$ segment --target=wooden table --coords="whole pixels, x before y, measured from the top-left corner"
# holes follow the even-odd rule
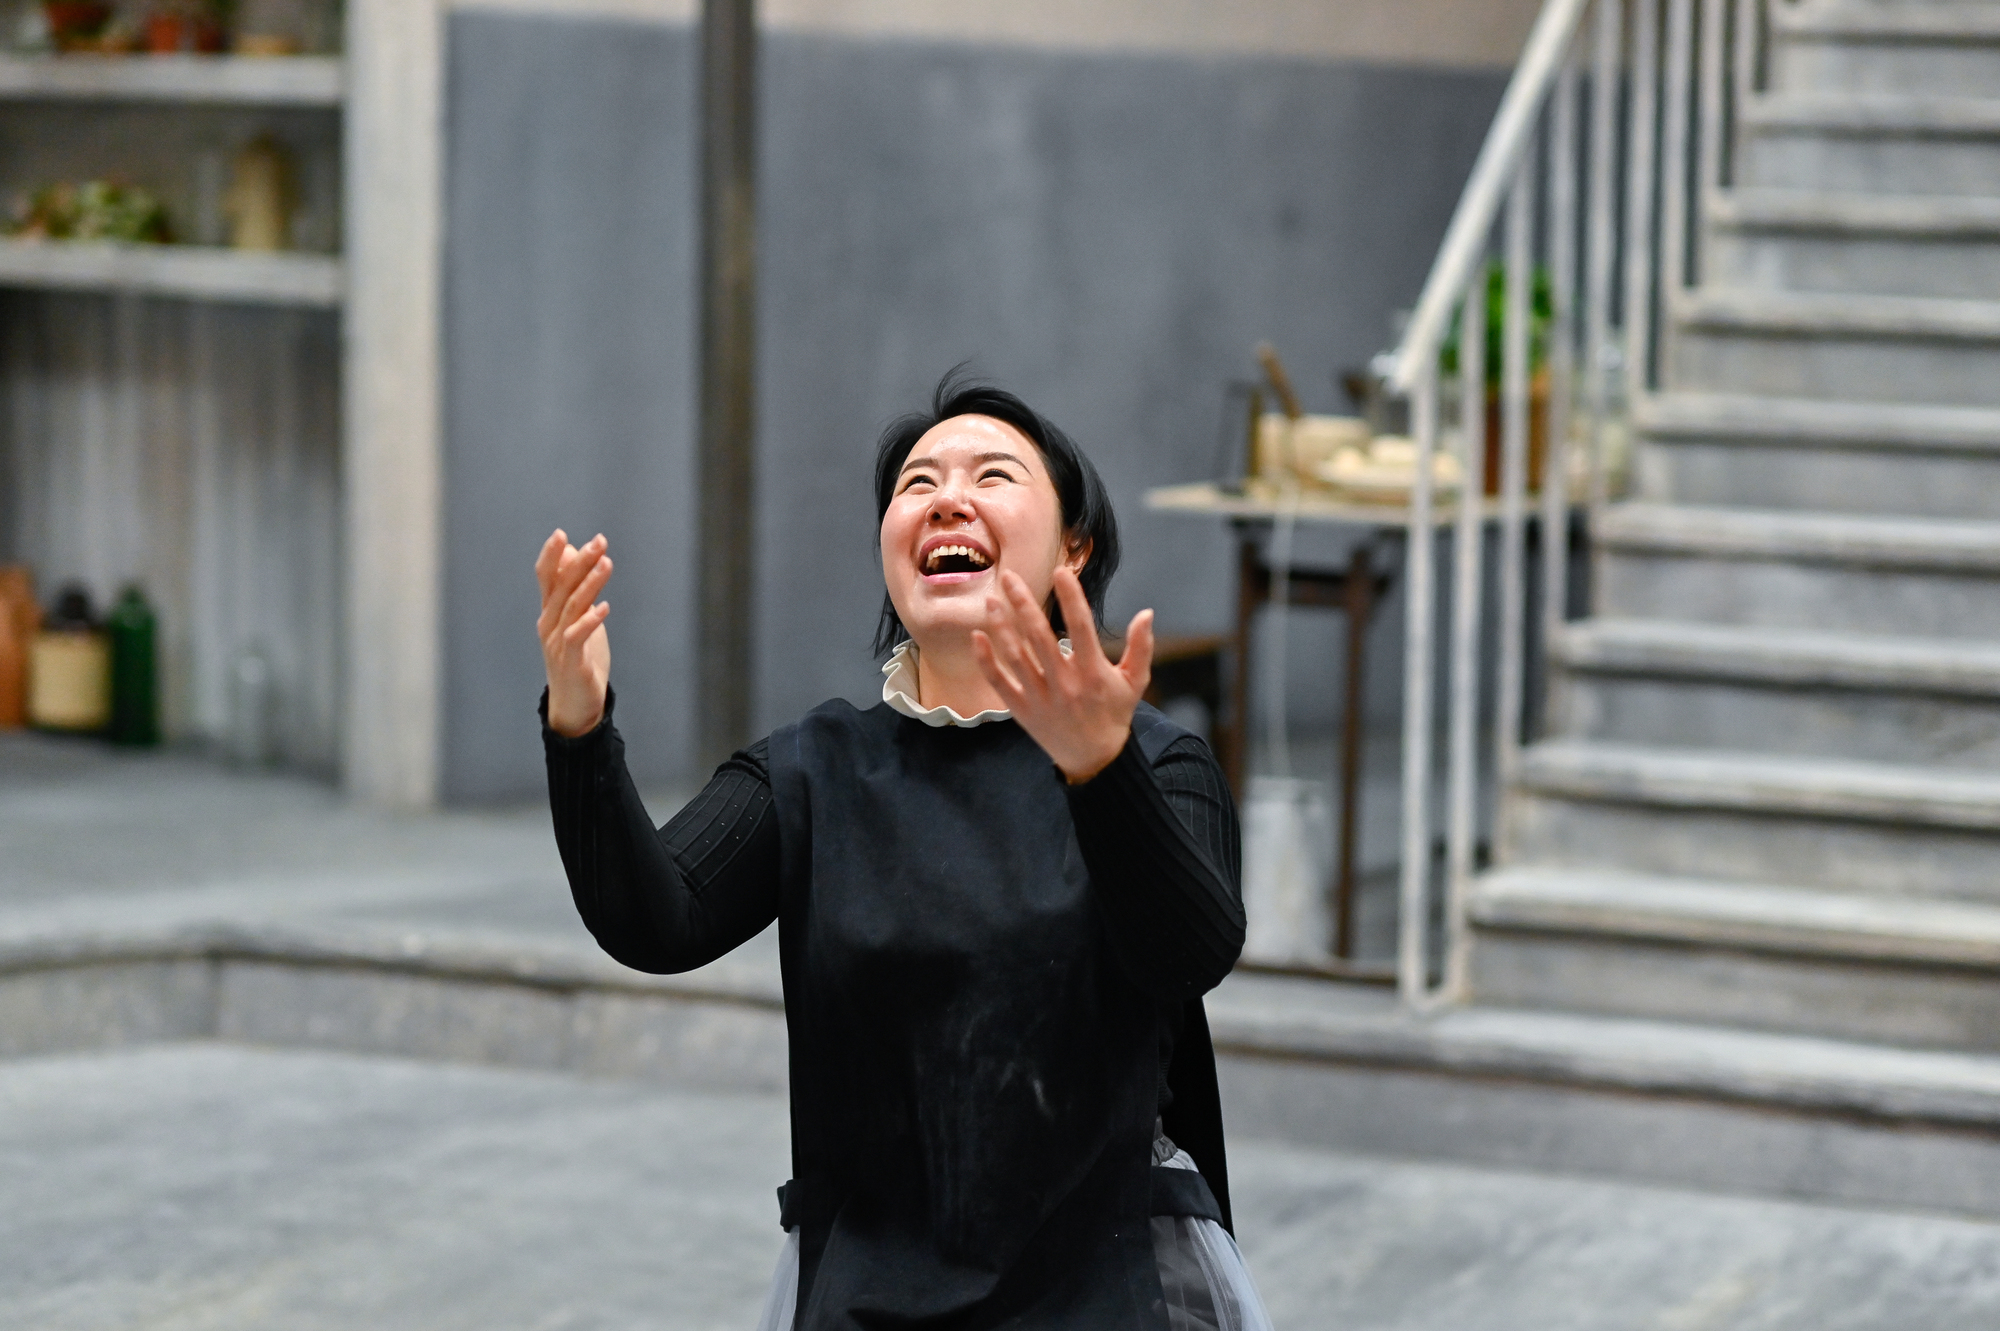
[[[1261,552],[1262,533],[1287,511],[1300,523],[1366,528],[1370,534],[1355,542],[1344,570],[1291,566],[1287,604],[1340,611],[1346,616],[1346,669],[1339,751],[1338,857],[1332,890],[1333,956],[1351,962],[1353,955],[1366,638],[1375,610],[1392,585],[1387,567],[1378,568],[1377,549],[1384,539],[1405,540],[1412,519],[1407,506],[1344,501],[1330,494],[1308,492],[1282,504],[1275,496],[1231,492],[1212,482],[1154,488],[1145,494],[1148,509],[1225,519],[1235,528],[1239,543],[1229,727],[1220,757],[1239,803],[1244,797],[1249,732],[1248,693],[1251,624],[1256,610],[1272,599],[1275,577]],[[1436,507],[1439,528],[1448,529],[1457,512],[1455,498]],[[1485,518],[1498,517],[1498,501],[1487,501]]]

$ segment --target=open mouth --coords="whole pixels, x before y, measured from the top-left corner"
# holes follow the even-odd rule
[[[991,566],[991,561],[986,554],[973,546],[960,544],[946,544],[934,547],[927,552],[922,562],[922,571],[927,576],[951,574],[970,574],[984,571]]]

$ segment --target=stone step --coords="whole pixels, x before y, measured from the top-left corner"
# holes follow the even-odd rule
[[[1839,400],[2000,407],[2000,302],[1872,295],[1793,293],[1705,287],[1671,302],[1664,377],[1669,388]]]
[[[1785,885],[1809,882],[1820,890],[2000,903],[2000,775],[1919,766],[1657,747],[1565,739],[1542,742],[1524,750],[1504,821],[1502,862]]]
[[[2000,1058],[1688,1024],[1497,1008],[1411,1012],[1387,989],[1237,972],[1205,999],[1232,1136],[1280,1139],[1372,1154],[1534,1168],[1838,1202],[2000,1214]],[[249,934],[239,928],[179,928],[119,935],[0,936],[0,1053],[17,1056],[192,1039],[541,1069],[700,1088],[781,1092],[785,1082],[784,1014],[766,984],[705,990],[689,977],[644,977],[574,949],[455,947],[436,937],[356,938],[347,930]]]
[[[1701,275],[1705,285],[1728,288],[2000,300],[2000,198],[1839,194],[1799,190],[1739,190],[1717,192],[1707,202],[1708,231]]]
[[[1556,733],[1571,738],[1686,749],[1736,751],[2000,772],[2000,644],[1889,638],[1677,622],[1592,619],[1569,625],[1551,644],[1557,669],[1552,699]]]
[[[2000,511],[2000,410],[1676,392],[1647,396],[1636,405],[1635,491],[1653,502],[1974,520]]]
[[[1504,869],[1478,880],[1469,908],[1475,926],[1470,983],[1476,1000],[1501,1006],[1720,1024],[1909,1045],[1994,1052],[2000,1049],[2000,907],[1962,902],[1882,898],[1781,887],[1616,873],[1528,868]]]
[[[1741,104],[1735,178],[1739,186],[1891,194],[1993,196],[2000,188],[2000,99],[1984,98],[1782,93],[1751,96]]]
[[[1617,619],[1656,619],[1965,641],[2000,639],[2000,523],[1932,520],[1636,503],[1609,508],[1597,522],[1599,613]]]
[[[2000,86],[2000,10],[1988,4],[1871,4],[1770,6],[1769,67],[1772,86],[1784,92],[1832,94],[1874,94],[1991,96]]]
[[[1322,982],[1238,974],[1207,998],[1231,1133],[1284,1138],[1370,1154],[1442,1158],[1659,1180],[1735,1192],[1770,1192],[1844,1202],[1884,1202],[1982,1214],[2000,1213],[2000,1058],[1978,1053],[1906,1049],[1882,1044],[1678,1022],[1478,1006],[1418,1016]]]

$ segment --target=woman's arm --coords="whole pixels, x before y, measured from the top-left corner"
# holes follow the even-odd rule
[[[1240,884],[1240,842],[1236,812],[1222,773],[1204,743],[1190,735],[1176,740],[1149,764],[1135,734],[1111,763],[1086,782],[1066,787],[1076,834],[1116,952],[1131,977],[1150,994],[1165,1001],[1183,1001],[1206,992],[1228,974],[1244,945],[1245,923]]]
[[[701,793],[661,829],[653,826],[626,767],[622,740],[611,721],[616,696],[607,688],[600,723],[579,737],[567,738],[548,727],[548,695],[542,701],[543,733],[554,831],[576,905],[585,924],[609,956],[632,968],[653,973],[679,973],[709,963],[759,933],[776,917],[778,905],[778,836],[762,741],[721,766]]]

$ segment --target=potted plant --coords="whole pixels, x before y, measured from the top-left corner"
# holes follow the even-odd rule
[[[1530,276],[1528,309],[1529,405],[1527,491],[1539,492],[1546,466],[1548,431],[1549,379],[1547,364],[1548,333],[1553,317],[1553,294],[1549,271],[1538,264]],[[1489,267],[1486,297],[1484,366],[1486,410],[1483,469],[1484,494],[1495,497],[1500,491],[1503,465],[1504,421],[1502,383],[1506,313],[1507,272],[1503,264]],[[1444,383],[1455,383],[1459,370],[1460,332],[1456,316],[1439,354]]]
[[[113,17],[113,6],[100,0],[44,0],[44,12],[50,38],[59,51],[94,50]]]

